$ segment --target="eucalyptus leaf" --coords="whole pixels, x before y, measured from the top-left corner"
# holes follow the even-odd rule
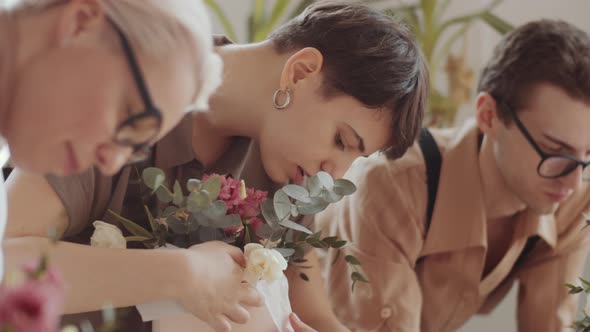
[[[267,199],[261,203],[261,211],[264,218],[269,225],[274,227],[278,224],[279,220],[279,219],[275,212],[274,207],[273,201]]]
[[[146,237],[149,238],[153,238],[152,234],[141,226],[134,222],[121,216],[113,211],[109,209],[108,212],[110,214],[120,222],[123,227],[133,235],[138,236]]]
[[[195,220],[198,225],[205,227],[212,227],[215,222],[215,221],[209,218],[200,212],[196,212],[190,217]]]
[[[287,248],[272,248],[275,250],[279,252],[284,258],[288,258],[294,255],[295,253],[295,249]]]
[[[320,195],[322,188],[322,186],[319,177],[315,175],[307,179],[307,189],[308,189],[311,196],[316,196]]]
[[[268,225],[267,224],[263,224],[258,227],[255,232],[258,237],[264,239],[269,239],[271,236],[273,232],[272,228]]]
[[[213,176],[209,178],[202,184],[202,189],[207,191],[211,200],[216,200],[218,197],[220,193],[221,189],[221,180],[219,176]]]
[[[181,220],[174,215],[170,215],[166,220],[166,223],[171,231],[174,233],[179,234],[187,234],[188,232],[188,223]]]
[[[344,258],[346,262],[352,265],[361,265],[361,262],[355,257],[351,255],[346,255]]]
[[[142,242],[146,241],[153,240],[153,238],[149,238],[141,236],[129,236],[124,239],[128,242]]]
[[[199,242],[213,241],[216,240],[221,240],[225,237],[223,233],[225,233],[216,228],[212,227],[202,227],[198,229]]]
[[[157,189],[163,184],[166,178],[164,173],[161,169],[154,167],[149,167],[144,169],[142,173],[142,178],[147,187],[155,191]]]
[[[313,234],[314,233],[307,228],[299,224],[289,220],[284,220],[279,223],[279,224],[284,227],[288,228],[305,233],[309,234]]]
[[[297,232],[292,229],[285,229],[286,232],[285,237],[285,241],[290,242],[300,242],[304,241],[307,236],[309,235],[303,232]]]
[[[167,217],[170,215],[175,214],[178,210],[178,208],[174,206],[167,206],[162,213],[162,217],[166,218]]]
[[[355,185],[351,181],[344,179],[338,179],[334,181],[334,185],[333,192],[339,195],[344,196],[353,194],[357,189]]]
[[[326,209],[329,204],[329,203],[322,199],[315,199],[309,204],[298,204],[297,207],[298,212],[302,215],[313,215],[318,213],[321,212]]]
[[[307,243],[315,248],[317,248],[322,249],[327,247],[328,246],[319,239],[314,237],[311,237],[306,240]]]
[[[307,189],[301,186],[292,184],[288,184],[290,185],[285,185],[282,189],[288,196],[292,198],[301,202],[307,203],[311,202],[310,199],[310,194]]]
[[[354,291],[355,286],[357,282],[359,282],[368,283],[369,281],[359,272],[355,272],[357,271],[353,272],[352,271],[351,278],[353,281],[352,287],[352,291]]]
[[[174,184],[173,191],[173,203],[177,205],[181,205],[183,201],[184,197],[180,183],[176,180]]]
[[[187,209],[192,212],[195,213],[207,208],[211,203],[209,196],[206,192],[200,191],[198,192],[193,192],[188,196],[187,203]]]
[[[333,191],[334,181],[330,174],[326,172],[322,171],[321,171],[317,173],[317,176],[322,186],[329,191]]]
[[[285,220],[290,215],[291,211],[291,203],[287,194],[283,190],[279,190],[274,193],[273,202],[274,210],[279,220]]]
[[[566,287],[569,288],[569,294],[577,294],[582,292],[585,290],[582,287],[573,285],[571,284],[565,284]]]
[[[226,228],[237,227],[243,224],[240,216],[236,214],[229,214],[231,215],[226,215],[220,218],[215,220],[213,226],[217,228]]]
[[[275,242],[281,240],[281,237],[282,239],[284,233],[285,233],[284,229],[279,228],[274,230],[273,231],[271,238],[270,236],[270,241]]]
[[[332,265],[336,264],[336,263],[340,257],[341,255],[341,250],[337,250],[336,256],[333,260],[331,264]]]
[[[202,182],[200,180],[196,179],[189,179],[187,182],[187,189],[189,192],[196,191],[200,190],[200,187]]]
[[[342,196],[332,191],[324,190],[322,193],[322,198],[327,202],[331,203],[335,203],[341,200],[342,198]]]
[[[168,203],[172,202],[173,198],[173,196],[171,192],[163,185],[162,185],[158,187],[155,192],[157,196],[158,200],[164,203]]]
[[[209,207],[202,211],[203,214],[208,217],[214,220],[216,220],[220,219],[227,214],[227,206],[224,201],[218,200],[217,200],[212,203]]]
[[[331,246],[334,242],[338,240],[338,237],[336,236],[328,236],[330,237],[326,237],[321,240]]]
[[[152,232],[153,232],[157,231],[159,227],[157,222],[155,221],[153,216],[147,205],[144,205],[144,211],[145,211],[149,221]]]
[[[201,226],[198,221],[196,217],[200,213],[192,213],[187,220],[187,225],[189,233],[192,232],[197,231],[200,226]]]
[[[356,271],[351,274],[351,279],[354,280],[363,282],[367,283],[369,282],[364,275],[363,276],[360,272],[356,272]]]
[[[338,249],[344,247],[347,243],[347,241],[341,240],[336,240],[338,241],[334,241],[331,245],[332,248]]]

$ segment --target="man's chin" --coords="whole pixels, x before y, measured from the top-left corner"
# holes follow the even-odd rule
[[[544,205],[529,206],[529,208],[537,214],[542,215],[546,215],[555,213],[559,207],[559,203],[548,203]]]

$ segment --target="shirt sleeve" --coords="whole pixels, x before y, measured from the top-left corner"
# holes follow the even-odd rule
[[[332,248],[324,258],[323,265],[333,307],[338,317],[350,328],[355,331],[420,331],[420,321],[422,306],[422,292],[414,269],[423,245],[424,222],[426,203],[426,181],[423,166],[399,170],[390,162],[376,162],[365,160],[354,165],[350,178],[359,188],[356,193],[343,199],[340,203],[331,205],[327,210],[316,216],[316,227],[323,229],[325,235],[336,235],[352,244],[343,249],[342,255],[354,255],[361,263],[362,271],[370,283],[357,283],[353,292],[351,274],[355,271],[341,258],[332,264],[338,254]]]

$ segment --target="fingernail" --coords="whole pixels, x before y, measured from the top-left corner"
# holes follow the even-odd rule
[[[301,322],[301,320],[298,316],[297,314],[293,313],[292,314],[294,318],[295,318],[297,322]]]

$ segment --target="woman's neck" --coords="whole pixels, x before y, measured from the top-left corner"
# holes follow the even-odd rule
[[[217,49],[224,62],[224,72],[223,83],[210,100],[210,110],[194,114],[193,149],[197,158],[205,165],[211,164],[220,158],[231,144],[232,137],[241,136],[258,139],[266,113],[273,109],[272,98],[275,91],[279,86],[280,75],[287,56],[278,55],[269,41],[255,44],[241,45],[227,45]]]

